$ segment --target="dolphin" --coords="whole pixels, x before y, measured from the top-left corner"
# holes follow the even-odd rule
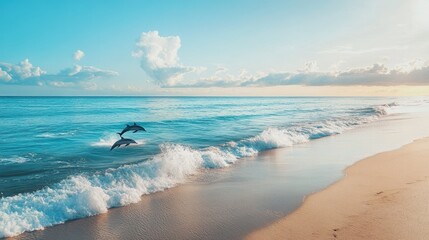
[[[138,131],[147,131],[144,128],[138,125],[134,122],[134,123],[135,124],[131,125],[126,124],[126,126],[122,131],[121,133],[117,133],[121,136],[126,132],[130,131],[134,131],[132,132],[135,133]]]
[[[121,139],[115,142],[112,146],[110,150],[110,151],[117,147],[119,148],[122,144],[123,145],[127,146],[132,143],[134,144],[137,144],[137,142],[132,139],[128,139],[124,138],[121,136]]]

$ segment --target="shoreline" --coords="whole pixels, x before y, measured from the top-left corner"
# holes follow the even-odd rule
[[[320,139],[286,148],[280,148],[262,152],[256,156],[244,159],[232,167],[208,171],[194,176],[192,180],[177,187],[156,193],[142,196],[140,202],[123,207],[110,209],[107,213],[66,222],[40,231],[26,232],[12,239],[124,239],[242,239],[252,232],[286,217],[302,205],[303,198],[328,186],[342,178],[346,167],[375,154],[399,148],[412,141],[429,135],[422,127],[427,126],[427,115],[408,117],[394,115],[389,118],[369,124],[363,128],[352,129],[346,133]]]
[[[257,230],[249,234],[246,239],[250,240],[257,239],[426,239],[429,234],[429,208],[426,203],[429,198],[429,137],[413,141],[413,142],[391,151],[383,152],[361,160],[348,167],[344,171],[344,177],[326,188],[312,194],[305,198],[301,206],[290,214],[272,224]]]

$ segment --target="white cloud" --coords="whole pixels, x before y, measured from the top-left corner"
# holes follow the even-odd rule
[[[23,78],[23,79],[32,77],[36,77],[40,76],[46,72],[40,69],[42,68],[38,67],[33,67],[33,66],[29,61],[29,59],[26,59],[19,64],[20,65],[15,65],[12,67],[14,72],[18,75],[19,78]]]
[[[287,85],[323,86],[387,86],[410,85],[416,86],[423,85],[429,85],[429,65],[419,68],[415,68],[409,72],[401,68],[394,68],[390,69],[386,66],[382,64],[374,64],[371,66],[360,68],[355,68],[344,71],[336,72],[291,73],[277,73],[271,74],[252,82],[247,82],[242,85],[251,86],[264,86]]]
[[[68,82],[72,81],[73,82],[80,82],[89,81],[97,78],[101,78],[105,77],[106,78],[119,75],[118,74],[118,73],[114,71],[101,69],[91,66],[85,66],[75,65],[75,66],[71,68],[67,68],[59,72],[58,74],[52,75],[52,78],[61,81]]]
[[[1,79],[6,80],[4,81],[12,82],[16,79],[23,80],[31,78],[35,78],[41,76],[41,75],[47,73],[44,71],[39,67],[34,67],[27,58],[19,63],[14,65],[15,64],[4,63],[0,63],[0,69],[1,67],[3,73],[0,73]]]
[[[313,72],[317,72],[319,69],[316,61],[307,61],[304,66],[304,68],[299,72],[304,72],[308,73]]]
[[[320,71],[316,61],[309,61],[305,63],[303,67],[294,72],[276,72],[251,74],[245,70],[235,73],[233,73],[224,67],[217,67],[211,71],[207,71],[203,74],[198,72],[199,68],[182,65],[179,60],[178,53],[181,46],[181,42],[179,36],[160,36],[157,31],[151,31],[149,32],[143,32],[136,44],[136,48],[132,55],[141,59],[141,67],[152,79],[157,85],[167,88],[193,88],[216,87],[278,86],[287,85],[316,86],[354,86],[358,85],[373,86],[421,85],[429,85],[429,65],[421,60],[417,60],[391,68],[384,64],[380,63],[365,67],[342,70],[339,67],[345,60],[340,60],[335,64],[331,66],[331,71],[325,72]],[[388,50],[405,50],[408,46],[398,45],[388,47],[374,48],[357,50],[347,46],[341,46],[335,49],[322,52],[320,53],[329,53],[360,54],[385,51]],[[197,73],[184,76],[186,74],[192,72]]]
[[[136,43],[136,48],[132,55],[133,56],[141,59],[141,67],[152,79],[156,83],[162,86],[174,85],[187,73],[203,70],[201,68],[181,65],[179,61],[178,52],[181,46],[181,41],[179,36],[168,36],[164,37],[159,35],[158,31],[151,31],[147,32],[143,32]]]
[[[73,83],[69,83],[58,81],[50,81],[52,82],[48,82],[48,85],[55,87],[72,87],[73,85]]]
[[[396,86],[400,85],[419,86],[429,85],[429,64],[419,60],[414,60],[409,63],[400,65],[393,68],[389,68],[383,64],[374,64],[370,66],[359,68],[353,68],[343,71],[324,72],[316,71],[315,62],[310,62],[305,64],[304,70],[299,70],[296,72],[275,72],[256,75],[245,74],[241,74],[237,76],[225,75],[222,77],[202,78],[202,79],[179,83],[168,87],[185,87],[189,88],[196,87],[240,87],[253,86],[257,87],[291,85],[312,86]]]
[[[91,66],[84,66],[76,65],[71,68],[64,69],[56,74],[49,74],[41,69],[40,67],[34,67],[27,58],[19,64],[0,63],[0,78],[1,82],[6,84],[27,85],[37,85],[41,86],[48,85],[58,87],[73,87],[94,88],[93,84],[89,81],[100,78],[107,78],[118,75],[118,73],[114,71],[101,69]]]
[[[5,71],[3,71],[0,67],[0,80],[6,81],[6,82],[11,80],[13,78]]]
[[[415,70],[419,70],[423,69],[426,65],[426,64],[423,60],[419,59],[416,59],[412,61],[407,63],[398,65],[395,69],[399,72],[405,73],[409,73],[415,71]]]
[[[332,64],[331,63],[330,69],[334,72],[340,72],[340,69],[341,65],[342,65],[346,62],[342,60],[338,60],[338,61]]]
[[[76,50],[76,51],[73,55],[74,59],[78,61],[82,59],[85,55],[85,54],[84,52],[80,50]]]
[[[72,76],[76,74],[77,74],[82,71],[82,66],[78,65],[74,65],[74,67],[70,69],[67,69],[66,71],[68,76]]]

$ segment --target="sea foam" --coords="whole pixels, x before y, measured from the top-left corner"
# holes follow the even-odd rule
[[[19,164],[25,163],[28,162],[36,161],[40,160],[40,158],[37,154],[33,153],[27,153],[21,156],[4,157],[0,157],[0,165]]]
[[[264,150],[291,146],[312,140],[341,133],[356,126],[371,122],[388,113],[393,104],[389,104],[366,109],[361,109],[356,116],[345,117],[281,128],[270,127],[255,136],[237,141],[228,142],[219,146],[213,146],[202,149],[194,149],[189,146],[171,143],[160,144],[160,152],[150,160],[136,164],[126,165],[113,169],[108,169],[102,173],[93,175],[82,175],[72,176],[53,185],[31,193],[25,193],[0,199],[0,237],[14,236],[26,231],[39,230],[45,227],[63,223],[68,220],[81,218],[107,212],[109,208],[122,206],[140,201],[141,196],[173,187],[186,181],[187,177],[199,173],[202,169],[223,168],[235,163],[240,158],[252,156]],[[114,135],[106,135],[92,146],[110,146],[115,140]]]
[[[29,161],[29,159],[25,157],[17,156],[16,157],[2,158],[0,158],[0,163],[7,164],[15,164],[24,163],[28,161]]]
[[[40,134],[36,135],[36,137],[41,138],[66,138],[72,136],[76,133],[75,129],[74,131],[60,132],[53,133],[51,132],[47,132]]]

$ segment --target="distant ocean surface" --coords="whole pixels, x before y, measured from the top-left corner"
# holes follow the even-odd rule
[[[255,155],[264,150],[286,147],[337,134],[378,120],[389,114],[397,114],[428,108],[429,98],[368,98],[288,97],[270,98],[236,97],[0,97],[0,237],[13,236],[24,232],[62,223],[68,220],[85,217],[105,212],[110,208],[122,206],[140,201],[140,196],[173,187],[185,181],[189,175],[201,173],[201,170],[227,167],[242,158]],[[146,128],[147,132],[125,132],[124,137],[136,140],[138,144],[110,151],[110,146],[120,137],[116,134],[126,126],[135,122]]]

